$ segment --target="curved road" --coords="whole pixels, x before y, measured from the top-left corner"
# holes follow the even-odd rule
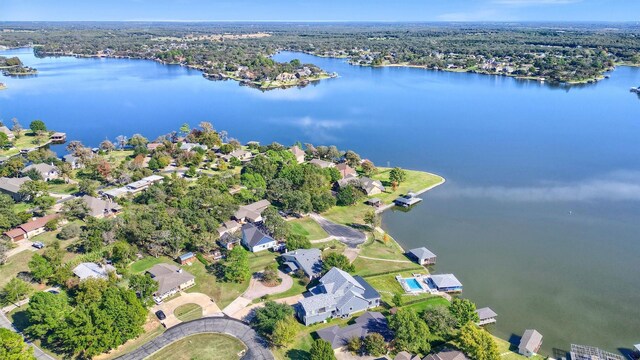
[[[39,348],[32,343],[27,341],[27,342],[34,350],[33,354],[37,360],[54,360],[54,358],[45,353]],[[6,316],[0,310],[0,327],[8,329],[12,331],[17,332],[16,330]]]
[[[203,318],[180,324],[168,329],[165,333],[137,349],[116,359],[121,360],[142,360],[165,347],[177,341],[192,335],[207,333],[217,333],[230,335],[238,339],[244,343],[247,348],[247,352],[242,359],[249,360],[275,360],[265,341],[251,328],[247,325],[237,320],[226,318]]]
[[[366,235],[362,232],[344,225],[337,224],[315,213],[311,213],[310,217],[317,222],[328,235],[342,242],[351,248],[356,248],[360,244],[364,243],[367,239]]]

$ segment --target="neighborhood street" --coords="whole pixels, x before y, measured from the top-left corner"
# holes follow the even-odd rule
[[[333,237],[347,245],[349,247],[354,248],[358,245],[364,243],[366,240],[366,235],[360,231],[344,225],[337,224],[315,213],[311,213],[310,217],[314,220],[326,231],[329,236]]]

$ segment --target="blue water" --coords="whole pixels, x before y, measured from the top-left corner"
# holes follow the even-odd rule
[[[543,350],[550,354],[553,348],[568,348],[570,343],[590,344],[608,349],[628,348],[640,340],[640,187],[640,98],[628,90],[640,83],[640,68],[622,67],[611,73],[611,78],[590,86],[565,88],[495,76],[439,72],[405,68],[365,68],[350,66],[345,61],[287,53],[276,55],[277,60],[300,58],[341,75],[304,88],[262,92],[230,82],[206,81],[199,72],[180,67],[135,60],[55,58],[36,59],[28,49],[7,51],[40,70],[38,77],[20,79],[0,78],[10,88],[0,92],[0,116],[6,123],[16,116],[25,126],[35,118],[93,147],[105,138],[142,133],[150,139],[178,128],[184,121],[194,126],[206,120],[244,142],[252,140],[290,144],[297,141],[336,145],[343,149],[352,149],[382,166],[399,166],[439,173],[448,183],[422,196],[426,200],[408,212],[387,212],[382,225],[407,248],[426,246],[438,255],[437,273],[452,272],[465,284],[464,294],[482,307],[489,306],[499,314],[495,334],[507,338],[533,327],[545,335]]]
[[[404,279],[406,283],[412,291],[418,291],[422,290],[422,288],[419,284],[417,280],[414,278],[406,278],[408,279]]]

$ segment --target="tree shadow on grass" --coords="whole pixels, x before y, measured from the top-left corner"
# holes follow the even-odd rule
[[[298,349],[291,349],[287,351],[286,355],[288,359],[295,360],[309,360],[310,358],[310,353],[306,351]]]

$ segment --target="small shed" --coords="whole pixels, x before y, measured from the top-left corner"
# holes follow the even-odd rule
[[[193,263],[196,259],[195,253],[189,252],[179,256],[179,263],[182,265],[189,265]]]
[[[366,204],[374,207],[379,207],[383,204],[381,199],[377,198],[369,198],[371,199],[367,199]]]
[[[541,347],[542,343],[543,336],[537,331],[533,329],[527,329],[524,333],[520,341],[518,349],[518,353],[522,355],[527,357],[531,357],[537,353]]]
[[[476,324],[480,326],[481,326],[493,323],[497,322],[496,321],[497,313],[496,313],[491,309],[489,307],[486,307],[479,309],[476,311],[478,315],[480,321]]]
[[[409,257],[413,258],[418,264],[423,265],[432,265],[436,263],[437,256],[432,252],[425,247],[418,248],[412,249],[408,252]]]

